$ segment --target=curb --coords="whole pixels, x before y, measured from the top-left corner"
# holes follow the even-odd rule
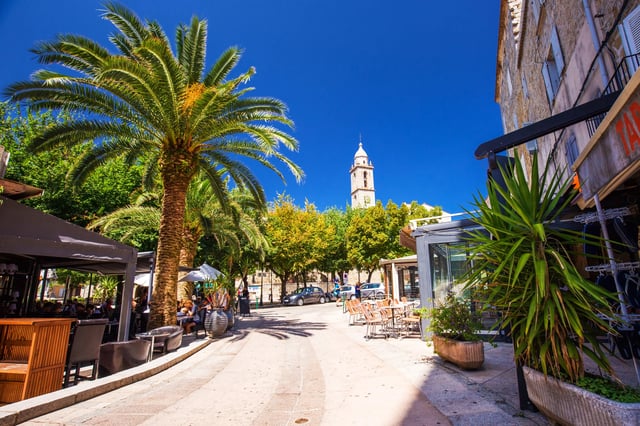
[[[29,420],[92,398],[150,377],[177,364],[211,344],[214,340],[207,338],[199,340],[195,340],[173,352],[162,356],[148,363],[122,371],[118,373],[91,381],[82,381],[78,385],[6,405],[0,407],[0,426],[14,426]]]

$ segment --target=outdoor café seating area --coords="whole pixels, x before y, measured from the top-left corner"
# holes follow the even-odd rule
[[[178,349],[182,344],[182,328],[178,326],[162,327],[138,334],[131,340],[102,342],[109,319],[86,319],[80,320],[73,318],[55,317],[43,318],[0,318],[0,405],[15,402],[61,389],[76,384],[81,380],[92,380],[152,361],[154,352],[164,354]]]
[[[400,300],[388,298],[373,300],[366,299],[362,300],[356,298],[344,301],[344,310],[348,315],[348,321],[349,325],[360,325],[364,327],[364,339],[370,339],[379,337],[386,338],[421,337],[422,333],[421,324],[421,318],[414,311],[419,305],[419,300],[409,301],[404,297]]]

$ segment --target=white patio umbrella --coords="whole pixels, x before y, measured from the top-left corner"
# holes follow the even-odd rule
[[[140,274],[137,274],[134,279],[134,283],[139,285],[141,286],[148,287],[149,285],[151,274],[149,273],[144,273]]]
[[[186,275],[178,281],[195,282],[207,282],[214,281],[223,274],[220,271],[204,262],[197,270],[191,271]]]

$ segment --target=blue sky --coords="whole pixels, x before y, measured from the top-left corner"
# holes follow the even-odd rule
[[[221,52],[234,44],[245,50],[237,72],[255,66],[257,73],[251,81],[255,95],[275,97],[285,102],[296,125],[292,133],[300,141],[300,151],[289,155],[304,169],[306,177],[300,185],[288,173],[286,185],[270,171],[254,169],[271,200],[284,191],[301,206],[307,199],[321,210],[334,206],[343,209],[350,200],[349,170],[360,139],[374,166],[376,198],[386,204],[415,201],[443,207],[449,213],[469,208],[474,194],[484,193],[487,161],[474,159],[473,152],[479,144],[502,134],[499,110],[494,97],[499,1],[460,0],[455,2],[412,0],[383,1],[379,0],[246,0],[242,2],[210,0],[122,0],[142,18],[158,21],[171,38],[180,23],[188,23],[193,15],[209,20],[207,65],[211,65]],[[5,60],[0,70],[0,87],[25,79],[39,67],[29,50],[38,40],[51,40],[59,33],[74,33],[90,37],[112,50],[107,39],[114,27],[99,17],[103,2],[91,0],[1,0],[0,5],[0,32]]]

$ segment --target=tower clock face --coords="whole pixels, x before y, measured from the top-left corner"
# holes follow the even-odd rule
[[[365,205],[369,205],[371,200],[369,196],[367,195],[364,196],[364,201]]]

